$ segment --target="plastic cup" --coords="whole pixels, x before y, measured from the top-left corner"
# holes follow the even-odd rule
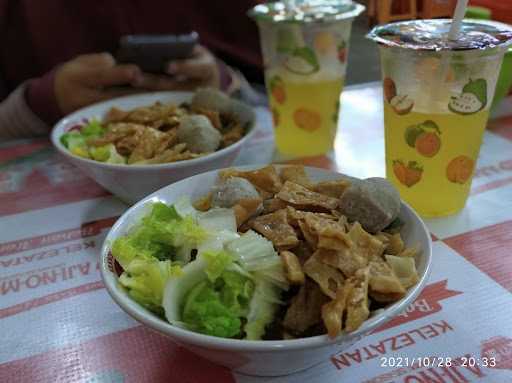
[[[324,154],[332,150],[336,134],[341,93],[345,78],[349,41],[353,19],[365,9],[361,4],[344,1],[309,1],[291,9],[281,2],[258,5],[248,13],[258,23],[265,70],[265,79],[273,121],[277,149],[282,154],[289,156],[310,156]]]
[[[512,41],[511,29],[503,24],[497,25],[474,20],[464,21],[460,40],[450,42],[445,38],[450,26],[450,20],[421,20],[391,24],[375,28],[368,36],[379,43],[383,81],[386,158],[386,176],[399,190],[402,198],[414,207],[424,217],[437,217],[455,213],[463,208],[467,200],[500,69],[507,47]]]

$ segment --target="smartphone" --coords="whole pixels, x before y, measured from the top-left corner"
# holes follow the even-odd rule
[[[176,59],[185,59],[191,57],[195,46],[198,42],[199,36],[195,31],[188,34],[178,35],[129,35],[123,36],[120,40],[119,48],[117,56],[117,61],[121,63],[132,63],[138,65],[144,72],[157,73],[164,73],[166,64],[171,60]]]

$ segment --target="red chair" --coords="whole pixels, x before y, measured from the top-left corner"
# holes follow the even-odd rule
[[[371,24],[383,24],[394,21],[414,19],[417,17],[417,13],[416,0],[368,0],[368,12]]]
[[[453,14],[458,0],[420,0],[418,5],[420,17],[424,19],[439,18],[450,18]]]

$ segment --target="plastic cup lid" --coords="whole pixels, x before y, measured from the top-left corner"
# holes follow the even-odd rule
[[[482,50],[500,47],[505,47],[512,44],[512,27],[502,23],[481,20],[465,19],[462,24],[458,40],[448,40],[448,34],[451,24],[451,19],[430,19],[426,20],[417,20],[393,23],[376,27],[366,36],[376,42],[385,46],[421,50],[437,51],[448,50],[473,50],[478,49]]]
[[[292,23],[322,23],[342,20],[357,17],[366,7],[348,0],[310,0],[297,2],[296,6],[292,8],[287,6],[283,1],[274,2],[257,5],[248,12],[249,16],[258,21],[263,21],[275,23],[287,22]]]

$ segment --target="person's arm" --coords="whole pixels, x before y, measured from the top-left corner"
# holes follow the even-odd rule
[[[49,132],[49,125],[40,119],[32,110],[27,103],[25,97],[28,81],[20,85],[3,100],[0,104],[0,141],[11,139],[21,138],[45,135]]]
[[[221,61],[216,59],[207,49],[198,46],[194,58],[173,62],[169,67],[167,72],[173,76],[144,74],[137,66],[130,64],[117,64],[111,54],[105,53],[83,55],[63,64],[40,78],[29,81],[18,88],[0,104],[0,139],[17,138],[48,134],[53,124],[61,117],[90,104],[128,94],[145,91],[170,90],[192,90],[204,86],[214,86],[231,94],[240,88],[241,82],[237,73]]]
[[[56,68],[52,71],[39,78],[30,80],[20,85],[0,103],[0,140],[23,138],[36,136],[47,135],[55,122],[65,115],[93,103],[132,93],[134,89],[120,89],[114,87],[132,83],[141,72],[136,65],[117,65],[111,55],[107,53],[99,53],[80,56]]]

